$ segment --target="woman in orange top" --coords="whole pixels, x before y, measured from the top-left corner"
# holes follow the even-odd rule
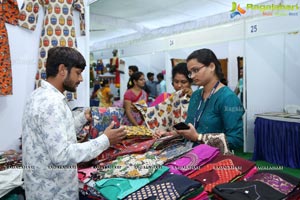
[[[97,91],[97,96],[99,99],[99,107],[108,107],[112,106],[112,100],[113,94],[111,92],[108,80],[105,79],[101,84],[101,88]]]

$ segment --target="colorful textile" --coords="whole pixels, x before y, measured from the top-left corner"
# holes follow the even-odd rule
[[[193,143],[191,142],[185,141],[187,142],[183,142],[172,145],[161,151],[158,150],[157,154],[158,154],[159,159],[166,163],[178,157],[183,156],[181,155],[191,150],[193,145]]]
[[[213,188],[217,185],[230,182],[232,179],[241,174],[241,173],[230,159],[226,159],[212,164],[207,164],[197,171],[197,173],[193,174],[190,175],[189,178],[196,180],[200,182],[204,185],[204,190],[208,192],[211,192]]]
[[[248,179],[247,181],[259,181],[264,183],[271,187],[275,190],[286,195],[293,191],[300,182],[300,180],[295,181],[297,182],[291,183],[290,183],[288,179],[286,180],[283,178],[286,176],[281,177],[281,176],[276,174],[265,172],[259,172]]]
[[[92,121],[92,126],[90,134],[90,138],[92,139],[98,137],[99,133],[99,132],[103,132],[110,124],[113,120],[115,123],[115,128],[117,128],[121,125],[123,117],[124,117],[124,110],[123,108],[115,107],[110,107],[106,108],[100,107],[91,107]]]
[[[165,92],[156,97],[154,101],[150,104],[150,108],[151,107],[155,106],[163,102],[172,95],[169,93]]]
[[[147,93],[143,90],[137,95],[130,89],[129,89],[125,92],[124,97],[124,101],[129,101],[132,103],[131,107],[131,111],[130,111],[135,120],[138,124],[138,125],[142,125],[144,124],[144,120],[142,115],[139,110],[138,110],[134,107],[134,103],[146,103],[147,101]],[[126,125],[133,125],[128,118],[126,114],[125,113],[124,120],[123,124]]]
[[[278,171],[273,171],[260,171],[245,181],[242,181],[224,184],[217,185],[213,190],[213,192],[223,199],[237,200],[246,199],[270,199],[275,200],[284,199],[288,196],[298,187],[300,183],[300,179],[299,179],[288,174],[283,173]]]
[[[41,79],[46,80],[46,71],[45,67],[47,56],[48,50],[53,47],[60,46],[65,46],[75,48],[77,47],[77,44],[75,36],[75,30],[73,18],[73,9],[79,10],[80,14],[80,25],[81,35],[85,35],[84,7],[84,3],[83,0],[50,0],[52,1],[44,0],[37,1],[33,0],[24,0],[20,13],[19,21],[19,25],[30,30],[35,30],[37,23],[38,18],[38,14],[40,7],[44,7],[45,14],[41,36],[40,41],[39,52],[38,69],[36,75],[35,88],[39,87],[41,83],[40,82]],[[76,99],[76,93],[67,92],[66,96],[68,100]]]
[[[119,156],[136,153],[143,153],[150,149],[150,148],[153,144],[155,141],[155,139],[147,139],[137,138],[134,138],[130,139],[126,139],[121,142],[121,143],[110,146],[111,147],[102,153],[97,157],[98,163],[109,161],[113,160]]]
[[[109,200],[113,200],[122,199],[132,193],[136,191],[147,184],[155,180],[168,171],[168,167],[163,166],[157,170],[153,175],[148,178],[133,179],[117,178],[103,179],[99,181],[97,181],[95,187],[103,196]]]
[[[122,156],[120,156],[110,164],[106,166],[98,168],[98,173],[100,178],[110,178],[114,177],[125,178],[135,178],[148,177],[152,175],[156,170],[162,166],[163,162],[160,160],[154,155],[150,153],[146,153],[144,154],[134,154]]]
[[[147,104],[138,104],[140,103],[135,104],[135,106],[142,114],[144,118],[146,124],[148,128],[154,131],[157,130],[173,130],[173,126],[177,123],[185,121],[187,114],[187,110],[189,102],[189,97],[185,96],[182,96],[182,91],[178,91],[174,93],[167,99],[167,100],[153,107],[148,107]]]
[[[5,25],[5,23],[10,23],[8,24],[16,25],[18,21],[19,14],[19,10],[17,1],[15,0],[1,0],[0,5],[0,96],[5,95],[11,95],[12,93],[12,75],[11,64],[10,53],[8,37],[7,31]]]
[[[182,196],[195,190],[200,187],[201,187],[201,184],[186,177],[181,175],[171,174],[167,174],[167,175],[162,178],[164,179],[154,181],[154,182],[145,186],[139,190],[133,193],[126,197],[126,200],[152,199],[162,199],[175,200]]]
[[[137,137],[146,138],[152,138],[153,134],[152,131],[145,126],[125,126],[125,130],[127,131],[127,135],[126,133],[127,138],[133,138]]]
[[[195,147],[189,152],[185,154],[178,159],[174,161],[167,164],[165,165],[170,168],[170,172],[175,173],[173,174],[187,175],[197,170],[202,166],[209,162],[210,161],[216,156],[219,154],[219,150],[216,148],[203,144]]]

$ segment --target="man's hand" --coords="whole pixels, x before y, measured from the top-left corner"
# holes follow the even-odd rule
[[[124,139],[126,138],[127,131],[126,133],[125,128],[124,126],[119,127],[121,128],[113,129],[113,128],[115,124],[115,123],[113,120],[110,125],[105,129],[104,134],[108,137],[110,144],[111,145],[119,143]]]
[[[91,109],[89,108],[85,110],[84,115],[85,113],[85,119],[86,117],[87,121],[91,122],[92,120]]]

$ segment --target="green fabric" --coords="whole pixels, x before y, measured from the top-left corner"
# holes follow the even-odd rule
[[[243,121],[242,117],[244,113],[244,109],[241,102],[233,91],[226,86],[221,88],[216,92],[212,95],[210,99],[206,101],[202,101],[200,109],[204,111],[198,123],[197,132],[202,134],[209,133],[225,133],[226,137],[230,149],[235,149],[240,148],[243,144]],[[202,97],[201,95],[203,89],[198,89],[192,94],[189,105],[186,123],[190,123],[194,124],[194,118],[197,111],[198,106]]]
[[[157,179],[158,178],[167,171],[169,170],[169,168],[165,166],[161,166],[163,167],[157,169],[157,170],[153,175],[148,178],[131,179],[121,178],[117,178],[103,179],[99,181],[96,182],[95,188],[106,198],[110,200],[113,200],[122,199],[132,193],[136,191],[147,184]]]

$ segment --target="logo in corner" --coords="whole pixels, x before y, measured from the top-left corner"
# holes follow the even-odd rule
[[[231,12],[230,17],[233,18],[238,15],[245,14],[246,12],[246,10],[240,7],[240,4],[236,5],[238,4],[236,2],[232,2],[232,9],[229,11]]]

